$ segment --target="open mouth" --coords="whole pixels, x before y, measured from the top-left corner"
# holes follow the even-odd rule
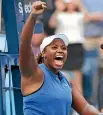
[[[61,66],[64,64],[63,60],[63,56],[59,56],[61,55],[55,57],[55,61],[56,65]]]
[[[55,60],[63,60],[63,56],[57,56],[56,55]]]

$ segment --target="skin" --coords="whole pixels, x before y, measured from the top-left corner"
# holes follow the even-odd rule
[[[56,74],[58,73],[58,70],[62,69],[63,66],[67,58],[67,48],[64,43],[61,39],[57,39],[53,40],[53,42],[51,44],[46,47],[45,51],[43,51],[44,62],[47,67]],[[62,59],[63,63],[63,64],[60,65],[56,64],[55,59],[56,55],[57,57],[58,55],[63,56],[63,61]]]
[[[32,34],[34,27],[34,26],[36,22],[36,16],[32,15],[34,14],[38,15],[44,12],[45,7],[46,9],[46,5],[44,2],[38,1],[36,2],[34,2],[32,6],[32,11],[27,20],[22,31],[20,45],[19,61],[20,65],[21,77],[21,90],[23,95],[26,95],[30,94],[40,88],[43,83],[44,79],[44,74],[40,68],[39,67],[35,58],[34,57],[31,46]],[[47,67],[53,72],[56,74],[57,74],[59,69],[61,69],[66,60],[67,56],[67,50],[66,46],[65,46],[63,41],[59,39],[54,39],[51,44],[47,46],[43,52],[44,62]],[[88,104],[88,103],[81,94],[80,92],[73,81],[70,81],[72,89],[72,95],[73,101],[72,106],[76,111],[82,115],[98,115],[99,113],[99,111],[95,108]],[[63,55],[63,63],[59,63],[55,61],[55,56],[57,55]],[[35,8],[39,6],[40,8],[42,5],[42,8],[37,9]]]
[[[102,114],[103,112],[103,107],[101,110]]]

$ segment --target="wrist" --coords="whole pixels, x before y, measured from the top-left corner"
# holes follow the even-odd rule
[[[29,14],[32,16],[30,17],[36,18],[40,15],[33,13]]]

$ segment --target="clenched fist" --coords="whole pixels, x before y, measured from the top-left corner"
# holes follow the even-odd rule
[[[32,6],[31,14],[38,15],[42,14],[47,7],[46,3],[41,1],[37,1],[33,3]]]

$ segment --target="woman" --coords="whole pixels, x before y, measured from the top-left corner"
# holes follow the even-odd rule
[[[66,79],[59,70],[62,69],[67,57],[67,50],[68,40],[66,36],[62,34],[50,36],[50,37],[45,38],[40,46],[41,55],[39,59],[36,60],[34,57],[31,46],[31,42],[33,30],[36,20],[37,16],[44,12],[46,6],[45,2],[37,1],[35,2],[34,2],[32,6],[32,10],[28,19],[26,22],[22,31],[20,45],[20,55],[19,59],[20,61],[21,81],[21,88],[23,96],[23,102],[24,108],[23,106],[24,111],[24,115],[68,115],[70,111],[71,105],[79,114],[86,115],[100,115],[100,113],[97,109],[90,105],[88,103],[83,97],[73,82],[68,82]],[[38,65],[37,60],[41,63],[43,63]]]
[[[103,16],[99,13],[88,14],[86,11],[86,10],[81,11],[82,7],[76,2],[78,0],[56,0],[55,6],[56,4],[56,10],[51,17],[49,24],[51,28],[56,28],[55,34],[61,33],[61,32],[65,34],[69,38],[69,42],[70,42],[68,46],[68,54],[69,54],[66,62],[63,68],[63,70],[69,71],[74,73],[73,76],[73,77],[76,82],[78,86],[82,93],[82,74],[81,70],[83,65],[84,59],[84,49],[83,45],[85,41],[84,36],[84,32],[83,30],[84,26],[84,22],[92,21],[103,20]]]

